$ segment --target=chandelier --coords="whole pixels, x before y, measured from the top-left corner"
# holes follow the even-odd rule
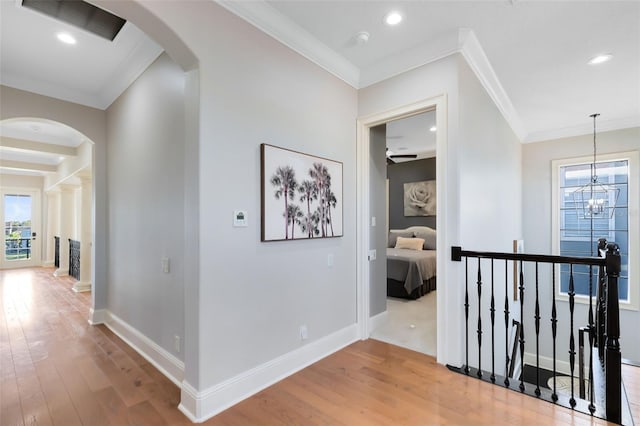
[[[584,185],[573,192],[573,198],[578,218],[591,219],[607,216],[612,219],[620,191],[620,189],[607,184],[599,183],[596,171],[596,119],[600,114],[597,113],[589,116],[593,118],[593,161],[590,167],[590,182]]]

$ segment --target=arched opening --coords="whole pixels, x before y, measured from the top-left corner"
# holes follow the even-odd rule
[[[5,225],[4,240],[5,249],[0,264],[4,269],[31,266],[55,266],[56,276],[74,275],[77,281],[72,290],[78,292],[91,290],[93,279],[92,245],[93,237],[93,190],[92,179],[94,143],[79,131],[60,122],[35,117],[20,117],[1,121],[3,161],[2,168],[2,212]],[[59,243],[55,244],[55,237]]]

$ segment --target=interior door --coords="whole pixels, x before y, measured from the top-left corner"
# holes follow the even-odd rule
[[[4,269],[37,266],[41,265],[40,234],[40,191],[34,190],[3,188],[1,194],[0,208],[4,225],[3,240],[4,249],[0,261],[0,267]]]

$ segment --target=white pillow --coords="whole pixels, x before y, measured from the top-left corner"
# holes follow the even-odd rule
[[[399,249],[422,250],[425,240],[420,238],[410,238],[398,237],[396,243],[395,248]]]

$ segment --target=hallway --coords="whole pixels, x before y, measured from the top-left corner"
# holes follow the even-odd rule
[[[129,425],[191,424],[177,409],[180,396],[180,390],[152,366],[104,326],[90,326],[88,321],[91,293],[74,293],[71,289],[76,280],[68,277],[53,278],[53,268],[32,268],[0,271],[0,344],[0,424],[5,425]]]

